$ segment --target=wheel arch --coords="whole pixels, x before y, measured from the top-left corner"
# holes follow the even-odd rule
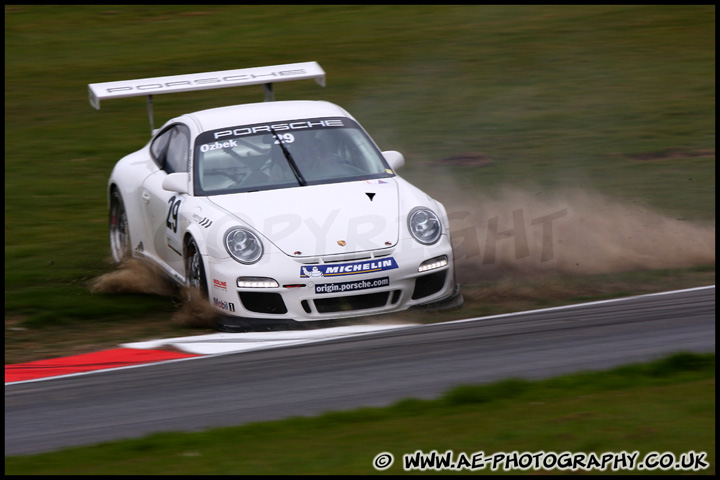
[[[187,246],[189,239],[193,239],[197,245],[200,252],[204,257],[208,257],[208,246],[202,231],[202,227],[199,227],[196,223],[188,227],[185,232],[183,236],[183,256],[185,257],[187,253]]]

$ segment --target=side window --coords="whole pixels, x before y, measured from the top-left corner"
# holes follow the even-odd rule
[[[156,137],[150,148],[153,158],[160,168],[169,173],[184,172],[188,172],[189,154],[189,131],[185,125],[176,125],[169,128]]]
[[[150,151],[153,159],[160,168],[165,168],[165,157],[168,145],[174,129],[170,128],[158,135],[152,143],[150,147]]]
[[[173,134],[167,149],[165,170],[169,173],[188,172],[189,154],[189,130],[183,125],[178,125],[173,130]]]

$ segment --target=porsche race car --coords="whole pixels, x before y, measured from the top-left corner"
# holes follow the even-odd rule
[[[447,214],[443,205],[395,174],[404,163],[403,155],[395,151],[381,151],[355,118],[342,108],[329,102],[300,100],[274,101],[273,83],[311,78],[324,87],[326,74],[316,62],[93,84],[89,84],[90,104],[99,110],[101,100],[146,95],[152,135],[146,146],[116,162],[108,182],[110,248],[116,263],[135,257],[153,263],[180,285],[197,288],[223,315],[222,326],[244,325],[243,320],[305,322],[388,313],[423,305],[458,306],[463,299],[456,281]],[[266,101],[204,110],[179,116],[153,129],[152,95],[245,85],[264,85]]]

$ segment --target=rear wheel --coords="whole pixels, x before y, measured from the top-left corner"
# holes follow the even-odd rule
[[[186,241],[185,268],[185,273],[188,286],[197,289],[204,299],[208,297],[208,292],[207,281],[202,256],[194,239],[191,237]]]
[[[127,215],[121,195],[117,189],[113,188],[111,193],[109,217],[109,234],[111,250],[114,261],[117,265],[131,256],[130,238]]]

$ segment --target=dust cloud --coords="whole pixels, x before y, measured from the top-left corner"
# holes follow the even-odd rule
[[[179,304],[179,308],[174,314],[171,321],[182,326],[204,328],[213,328],[220,311],[214,307],[194,289],[188,287],[180,288],[171,282],[161,270],[153,265],[138,259],[131,259],[119,264],[118,269],[93,279],[90,283],[90,292],[95,293],[122,294],[148,294],[171,297]]]
[[[90,292],[95,293],[109,293],[113,294],[126,293],[153,294],[163,296],[170,296],[175,294],[176,290],[171,282],[159,269],[148,263],[135,259],[130,259],[120,264],[116,270],[100,276],[92,280],[90,284]]]
[[[172,321],[177,324],[188,327],[209,328],[215,328],[217,325],[217,320],[221,314],[220,310],[209,303],[208,299],[200,295],[198,290],[188,287],[181,288],[181,297],[182,301],[179,310],[172,316]]]
[[[459,283],[475,283],[478,279],[497,278],[512,272],[533,273],[554,273],[584,275],[628,271],[686,267],[715,263],[715,226],[699,225],[664,215],[640,204],[626,204],[599,194],[578,189],[567,189],[550,192],[537,189],[506,188],[491,194],[461,192],[455,187],[429,192],[443,203],[449,216]]]

